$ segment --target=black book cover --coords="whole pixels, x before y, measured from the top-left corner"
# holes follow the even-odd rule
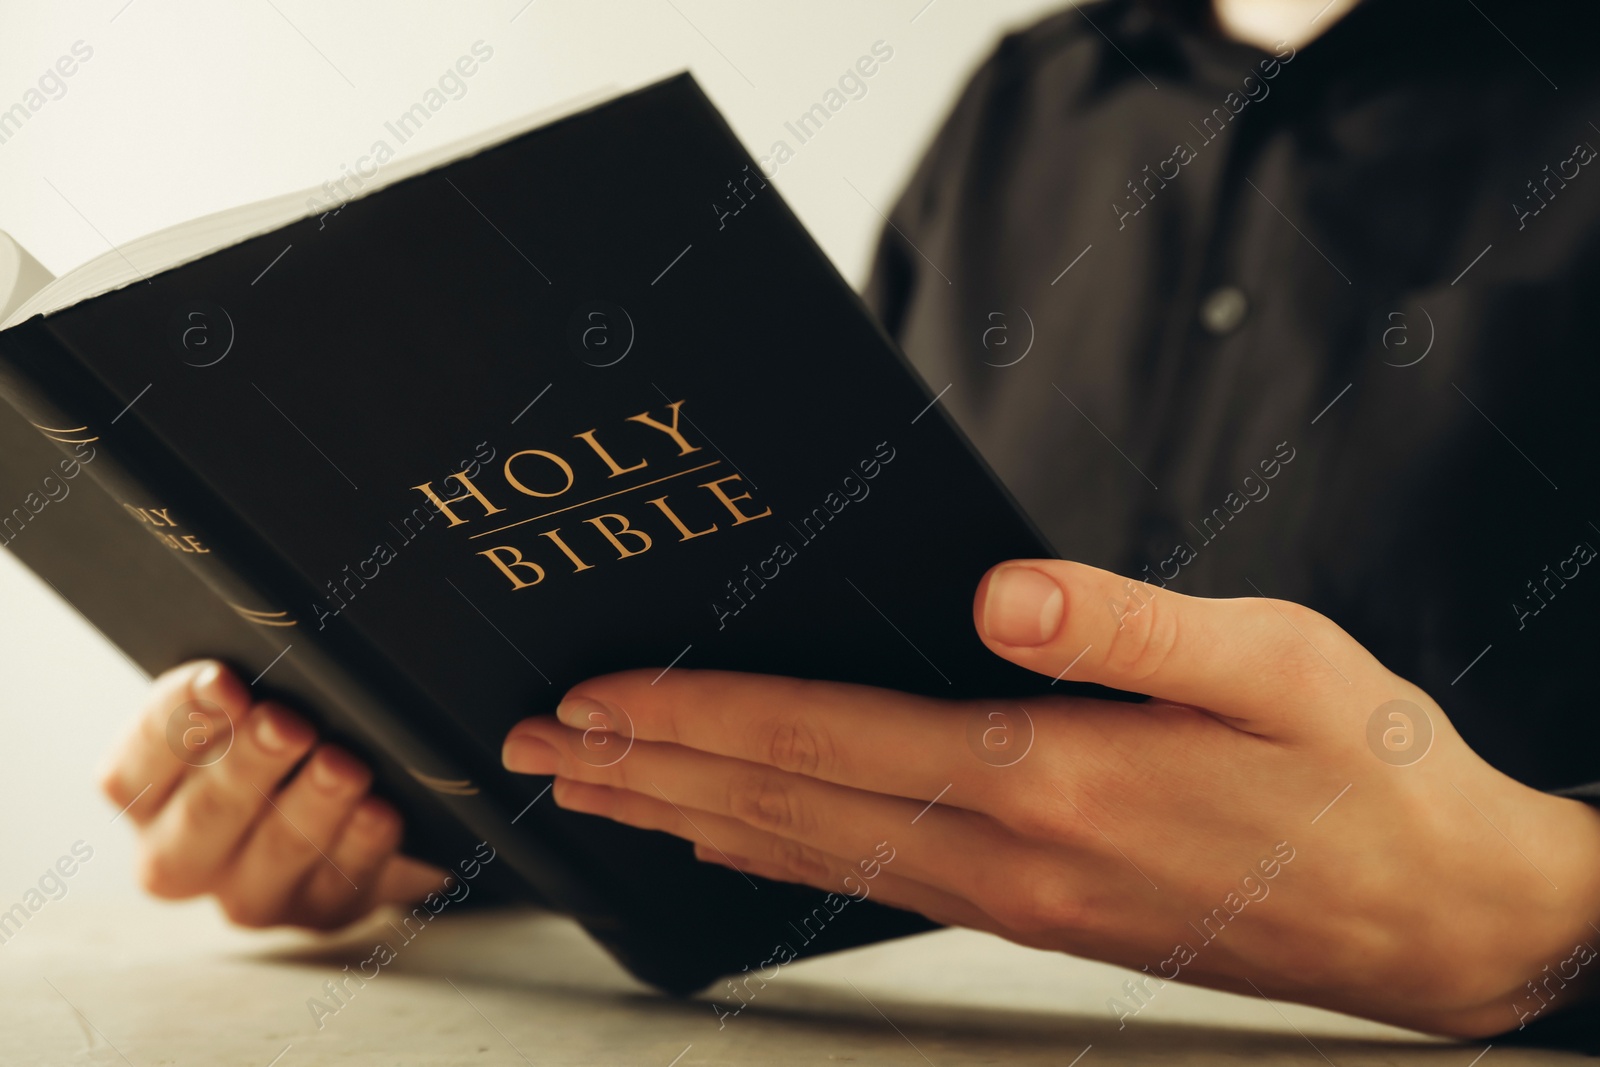
[[[27,497],[61,454],[94,450],[64,500],[13,510],[3,540],[150,673],[199,654],[223,655],[370,760],[408,820],[407,851],[451,866],[487,838],[533,896],[575,915],[641,979],[683,992],[762,961],[781,940],[809,955],[927,928],[926,920],[867,902],[840,911],[802,946],[793,933],[823,896],[695,862],[687,843],[555,808],[538,780],[500,769],[501,741],[518,719],[551,711],[568,685],[621,668],[716,668],[851,681],[948,698],[1040,694],[1050,682],[992,656],[973,633],[969,604],[981,573],[1001,559],[1054,555],[776,194],[692,79],[683,74],[346,204],[0,334],[0,387],[23,417],[2,419],[4,508]]]

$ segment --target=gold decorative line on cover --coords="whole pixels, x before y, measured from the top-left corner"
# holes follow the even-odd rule
[[[543,519],[657,484],[681,476],[698,472],[720,464],[721,460],[714,460],[705,464],[610,493],[532,517],[516,521],[497,528],[470,535],[468,539],[475,539],[502,532],[517,526]]]
[[[427,775],[408,766],[407,771],[422,784],[434,791],[448,795],[464,796],[477,795],[480,790],[469,779],[449,780]]]
[[[98,435],[85,438],[69,438],[58,435],[82,433],[88,431],[87,425],[68,429],[47,427],[39,424],[29,423],[32,425],[47,437],[61,443],[87,443],[99,440]]]
[[[246,620],[264,626],[287,627],[293,627],[298,625],[298,621],[287,618],[287,611],[272,612],[256,611],[228,602],[228,606]]]

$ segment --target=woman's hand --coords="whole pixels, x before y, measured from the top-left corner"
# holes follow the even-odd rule
[[[444,872],[397,854],[402,820],[392,807],[367,793],[372,773],[349,753],[330,744],[319,744],[313,727],[289,710],[271,702],[252,703],[248,687],[219,663],[200,661],[176,668],[157,679],[137,723],[101,779],[104,792],[139,829],[141,882],[155,896],[178,899],[211,893],[232,921],[252,927],[288,924],[329,930],[357,919],[380,904],[416,901],[441,884]]]
[[[1146,704],[1075,698],[950,702],[850,685],[715,672],[629,672],[586,681],[569,691],[556,720],[530,718],[512,730],[503,755],[510,770],[557,775],[553,795],[560,806],[687,838],[703,860],[838,892],[866,883],[878,900],[1032,945],[1115,962],[1149,975],[1109,994],[1119,1015],[1136,1014],[1171,979],[1318,1005],[1424,1030],[1464,1036],[1494,1034],[1578,1000],[1594,955],[1573,952],[1600,917],[1600,815],[1585,804],[1537,792],[1496,771],[1469,749],[1428,694],[1391,673],[1330,620],[1291,602],[1194,599],[1071,562],[1010,562],[988,573],[976,593],[975,624],[995,654],[1038,672],[1152,695]]]

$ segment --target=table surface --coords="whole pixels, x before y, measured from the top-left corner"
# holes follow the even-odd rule
[[[720,1019],[708,999],[674,1000],[653,994],[627,976],[572,923],[534,911],[444,913],[407,944],[377,919],[328,939],[286,932],[251,933],[230,928],[209,903],[75,902],[70,909],[50,902],[0,948],[0,1064],[238,1065],[300,1067],[328,1064],[417,1065],[588,1064],[684,1067],[712,1064],[1007,1064],[1102,1067],[1118,1064],[1233,1064],[1246,1060],[1319,1067],[1410,1063],[1471,1067],[1484,1046],[1446,1043],[1313,1009],[1167,984],[1122,1028],[1107,1005],[1130,973],[1062,955],[1033,951],[969,931],[943,931],[785,966],[737,1016]],[[395,946],[394,958],[374,978],[336,1002],[323,986],[369,957],[382,939]],[[1568,1054],[1496,1047],[1477,1062],[1481,1067],[1587,1061]]]

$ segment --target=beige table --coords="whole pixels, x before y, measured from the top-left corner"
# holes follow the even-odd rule
[[[662,999],[632,981],[568,921],[532,912],[445,914],[408,945],[374,922],[328,941],[287,933],[250,934],[228,928],[208,904],[88,903],[70,898],[44,909],[0,950],[0,1064],[233,1065],[307,1067],[324,1064],[419,1065],[601,1064],[691,1067],[706,1064],[1011,1064],[1100,1067],[1118,1064],[1422,1064],[1470,1067],[1484,1046],[1447,1044],[1314,1010],[1168,985],[1122,1030],[1105,1005],[1129,975],[1113,968],[1012,946],[984,935],[947,931],[787,966],[743,1011],[722,1026],[708,1001]],[[385,937],[396,943],[398,957],[318,1026],[307,1000],[333,1004],[322,987]],[[1577,1056],[1494,1048],[1477,1066],[1588,1061]]]

